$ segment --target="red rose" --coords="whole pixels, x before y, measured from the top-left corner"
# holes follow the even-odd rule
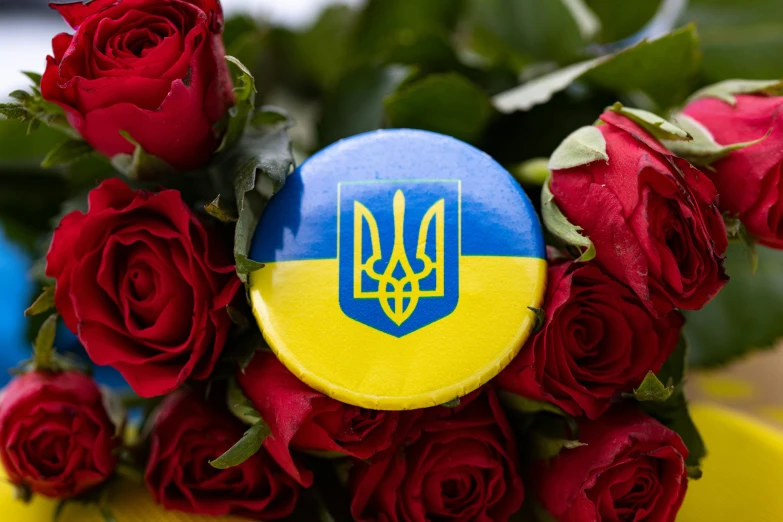
[[[78,335],[92,361],[100,365],[110,365],[119,370],[139,395],[147,397],[168,393],[189,378],[204,379],[209,376],[222,349],[231,323],[225,308],[241,285],[227,250],[203,225],[182,200],[178,191],[166,190],[156,194],[144,191],[134,191],[117,179],[106,181],[90,192],[88,213],[75,211],[64,217],[55,232],[47,258],[47,275],[57,280],[55,302],[67,326]]]
[[[63,107],[71,124],[88,143],[107,156],[133,153],[134,147],[119,131],[125,131],[148,152],[181,169],[194,168],[206,163],[217,146],[219,138],[213,127],[226,113],[234,99],[230,74],[224,59],[225,53],[222,42],[223,14],[218,0],[93,0],[88,3],[51,4],[76,31],[73,36],[62,32],[53,39],[54,57],[48,57],[41,87],[42,97]]]
[[[598,420],[580,423],[579,440],[586,445],[577,448],[563,450],[558,458],[537,465],[534,483],[539,502],[559,522],[593,522],[627,520],[651,522],[673,522],[682,503],[687,489],[687,474],[684,460],[688,453],[684,444],[676,433],[636,410],[621,408],[609,412]]]
[[[654,318],[631,290],[608,275],[594,263],[562,262],[551,263],[548,272],[548,282],[544,306],[546,321],[542,329],[531,338],[519,354],[500,375],[497,382],[499,387],[524,397],[554,403],[573,416],[584,415],[594,420],[607,410],[619,391],[629,391],[641,383],[648,371],[658,372],[677,345],[683,320],[679,312],[672,312],[661,318]]]
[[[113,425],[104,407],[103,396],[93,380],[81,373],[71,371],[60,373],[32,372],[14,379],[4,391],[0,403],[0,458],[12,483],[29,487],[33,492],[50,497],[63,499],[76,496],[106,481],[114,471],[117,459],[115,451],[121,441],[115,437],[117,427]]]
[[[435,520],[465,520],[484,522],[505,522],[520,509],[524,498],[524,488],[517,469],[517,454],[513,434],[493,390],[461,399],[463,405],[453,410],[437,407],[424,411],[420,420],[396,438],[395,447],[371,462],[359,462],[354,466],[349,482],[352,498],[351,513],[357,521],[420,522]]]
[[[307,386],[282,365],[272,353],[258,352],[246,370],[238,373],[239,385],[271,430],[272,436],[266,439],[265,447],[271,456],[292,476],[308,487],[312,482],[312,473],[296,465],[291,454],[291,449],[315,453],[337,453],[361,459],[368,459],[391,445],[391,439],[397,428],[401,417],[411,412],[380,411],[364,409],[339,402],[324,395]]]
[[[737,95],[735,105],[716,98],[699,99],[686,107],[683,113],[706,127],[720,145],[729,145],[757,140],[766,137],[759,143],[730,153],[727,157],[713,164],[713,170],[708,173],[718,189],[721,209],[739,217],[751,236],[758,238],[761,243],[774,248],[783,249],[783,175],[780,170],[783,163],[783,97],[771,97],[752,95]]]
[[[216,516],[232,514],[257,520],[271,520],[291,515],[296,505],[300,491],[299,485],[290,477],[262,450],[238,466],[223,470],[212,467],[209,462],[220,456],[242,437],[244,430],[242,423],[227,414],[215,410],[193,395],[185,392],[178,392],[165,400],[156,414],[151,437],[151,449],[145,476],[147,485],[155,500],[165,508],[186,512]]]
[[[722,256],[728,244],[723,218],[715,205],[717,193],[709,178],[684,160],[675,157],[640,126],[618,113],[607,111],[600,118],[606,123],[597,127],[605,138],[608,161],[597,161],[573,168],[553,172],[551,188],[556,203],[567,218],[592,240],[597,251],[596,261],[610,274],[630,287],[656,315],[663,316],[675,308],[695,310],[704,306],[728,280],[724,270]]]

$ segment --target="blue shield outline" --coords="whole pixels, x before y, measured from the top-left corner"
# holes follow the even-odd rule
[[[338,207],[337,243],[339,274],[339,304],[345,315],[370,327],[396,337],[402,337],[449,315],[456,308],[459,298],[459,262],[461,251],[461,181],[453,179],[429,180],[387,180],[340,182],[337,187]]]

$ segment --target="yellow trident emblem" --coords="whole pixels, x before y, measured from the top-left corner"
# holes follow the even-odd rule
[[[378,299],[384,312],[398,327],[411,316],[421,298],[444,297],[444,199],[439,200],[428,209],[423,218],[419,229],[416,258],[424,263],[424,268],[418,273],[414,272],[405,250],[403,237],[405,209],[405,198],[401,190],[397,190],[393,199],[394,241],[390,259],[382,275],[375,271],[374,264],[383,258],[382,253],[377,222],[372,213],[358,201],[354,201],[354,299]],[[425,253],[428,233],[434,219],[436,248],[434,261]],[[370,256],[365,260],[363,253],[363,225],[365,221],[369,229],[372,251]],[[365,291],[362,286],[362,277],[363,273],[378,283],[378,291]],[[422,290],[420,283],[434,271],[436,283],[434,290]],[[400,279],[394,276],[394,272],[400,266],[403,275]],[[404,299],[409,299],[406,305]]]

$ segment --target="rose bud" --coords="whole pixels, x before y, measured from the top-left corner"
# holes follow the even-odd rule
[[[56,279],[55,303],[68,328],[75,331],[92,361],[99,365],[110,365],[119,371],[139,395],[146,397],[162,395],[175,389],[188,378],[204,379],[209,376],[223,348],[231,322],[226,309],[240,285],[229,248],[196,217],[176,190],[164,190],[158,193],[132,190],[117,178],[106,181],[89,193],[89,212],[75,211],[64,217],[55,231],[47,258],[46,274]]]
[[[379,521],[423,522],[433,520],[467,520],[505,522],[520,509],[524,499],[524,487],[517,468],[517,451],[511,429],[494,392],[489,389],[482,393],[461,398],[461,405],[453,410],[437,407],[426,410],[420,420],[398,438],[394,447],[370,463],[360,462],[353,467],[349,481],[352,498],[351,510],[355,519],[360,522]]]
[[[596,264],[560,260],[549,263],[547,288],[543,307],[546,312],[546,319],[542,329],[532,336],[517,356],[497,379],[497,387],[527,398],[553,403],[571,415],[595,419],[607,410],[621,391],[630,391],[641,383],[649,371],[658,372],[676,347],[684,320],[677,311],[656,319],[630,289],[607,274]]]
[[[533,474],[536,494],[541,505],[559,522],[593,522],[627,520],[651,522],[673,522],[682,503],[687,489],[687,475],[685,461],[688,451],[678,435],[655,420],[634,409],[620,408],[609,412],[596,421],[584,421],[580,423],[579,439],[584,445],[576,448],[563,450],[558,457],[548,462],[540,461]]]
[[[113,472],[117,461],[116,450],[121,442],[105,408],[103,395],[94,381],[82,373],[72,371],[53,373],[35,371],[16,378],[8,385],[0,399],[0,458],[11,482],[47,497],[65,499],[79,495],[105,482]]]
[[[699,99],[689,104],[684,111],[685,115],[705,127],[719,145],[727,146],[759,140],[758,142],[731,152],[725,157],[711,164],[711,168],[706,171],[718,188],[720,209],[734,216],[738,216],[750,235],[766,246],[783,250],[783,175],[781,171],[783,160],[783,97],[769,97],[761,95],[736,95],[734,104],[724,100],[710,97]]]
[[[607,111],[600,117],[604,124],[596,127],[605,142],[607,160],[598,160],[582,165],[552,172],[551,188],[554,201],[568,220],[593,242],[597,252],[595,260],[612,276],[633,289],[646,306],[658,316],[663,316],[676,308],[696,310],[704,306],[728,280],[724,270],[722,256],[728,245],[723,219],[715,204],[718,193],[707,176],[684,160],[675,157],[641,126],[619,113]]]
[[[240,387],[271,430],[271,436],[266,439],[265,447],[269,453],[288,473],[305,486],[312,484],[312,473],[296,465],[290,450],[295,450],[319,454],[339,454],[366,460],[390,446],[401,416],[414,415],[410,412],[380,411],[365,409],[345,404],[330,398],[310,388],[290,372],[272,353],[258,351],[249,366],[236,374]]]
[[[256,520],[270,520],[284,517],[293,513],[301,488],[262,449],[241,464],[224,470],[215,469],[208,463],[221,455],[242,437],[245,428],[240,421],[223,412],[214,409],[193,394],[186,392],[178,392],[165,399],[156,413],[150,439],[151,449],[145,473],[146,483],[156,502],[168,509],[191,513],[218,516],[231,514]]]
[[[180,169],[195,168],[207,162],[220,140],[213,127],[225,114],[234,101],[232,82],[226,63],[222,40],[223,16],[219,0],[181,0],[162,2],[158,0],[94,0],[88,3],[77,2],[52,5],[75,31],[74,36],[63,32],[53,39],[53,56],[48,57],[41,87],[43,98],[64,108],[70,123],[88,143],[107,156],[133,153],[135,146],[119,133],[124,130],[147,152]]]

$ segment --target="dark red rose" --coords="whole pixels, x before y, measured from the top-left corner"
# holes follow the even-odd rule
[[[720,195],[719,202],[721,209],[739,217],[752,237],[758,238],[761,243],[774,248],[783,249],[783,175],[780,168],[783,163],[783,97],[769,97],[758,95],[737,95],[735,105],[716,98],[706,98],[695,101],[685,108],[683,113],[706,127],[720,145],[729,145],[753,141],[766,137],[757,144],[732,152],[725,158],[713,164],[713,170],[707,172],[715,184]]]
[[[618,113],[607,111],[601,117],[605,124],[598,126],[606,142],[608,161],[597,161],[570,169],[553,172],[551,188],[556,203],[571,223],[581,227],[597,248],[596,260],[612,276],[631,287],[650,310],[661,317],[675,308],[695,310],[704,306],[727,283],[722,256],[728,244],[723,219],[715,204],[717,192],[707,176],[684,160],[675,157],[640,126]]]
[[[620,391],[629,391],[641,383],[648,371],[658,372],[676,347],[684,320],[678,312],[671,312],[662,318],[655,318],[630,289],[607,274],[597,264],[566,261],[557,261],[550,264],[544,306],[546,321],[542,329],[530,338],[524,348],[496,380],[499,388],[532,399],[554,403],[571,415],[595,419],[607,410]]]
[[[579,440],[587,445],[572,449],[563,450],[558,457],[548,462],[542,462],[536,467],[533,481],[539,502],[558,522],[609,522],[624,521],[673,522],[682,503],[687,489],[687,474],[684,460],[688,454],[686,447],[676,433],[636,410],[622,408],[608,412],[597,421],[584,421],[580,423]]]
[[[183,201],[178,191],[168,189],[158,193],[132,190],[121,181],[112,178],[90,192],[88,213],[75,211],[64,217],[55,231],[47,258],[47,274],[57,280],[55,302],[67,326],[77,334],[91,359],[98,365],[109,365],[120,371],[137,393],[146,398],[171,392],[188,378],[204,379],[209,376],[223,348],[231,322],[225,309],[240,286],[228,249],[204,226]]]
[[[282,467],[302,484],[308,486],[312,483],[312,473],[296,465],[291,453],[291,449],[318,454],[340,454],[362,459],[367,459],[389,447],[401,417],[411,412],[380,411],[364,409],[342,403],[328,397],[307,386],[282,365],[272,353],[258,352],[246,370],[238,373],[238,383],[271,430],[272,436],[266,439],[265,447],[269,453]]]
[[[76,496],[105,482],[114,471],[117,459],[115,452],[121,440],[115,436],[118,427],[113,425],[105,409],[101,391],[92,379],[78,372],[69,371],[61,373],[32,372],[14,379],[3,392],[0,402],[0,458],[11,482],[28,487],[34,492],[49,497],[65,499]]]
[[[232,514],[257,520],[271,520],[291,515],[296,505],[301,487],[275,463],[263,449],[238,466],[222,470],[213,467],[208,463],[220,456],[241,438],[245,429],[242,423],[226,413],[215,410],[194,395],[186,392],[177,392],[165,400],[156,414],[151,435],[151,450],[145,473],[147,486],[156,501],[167,509],[213,516]]]
[[[513,434],[494,392],[489,390],[462,399],[462,405],[452,410],[438,406],[420,413],[421,417],[410,425],[413,419],[405,419],[408,426],[395,440],[395,446],[372,461],[355,463],[349,482],[352,499],[352,514],[357,521],[422,522],[433,520],[458,520],[488,522],[505,522],[520,509],[524,498],[524,487],[517,470],[517,454]]]
[[[119,131],[125,131],[148,152],[181,169],[198,167],[206,162],[218,145],[219,137],[213,127],[225,114],[234,101],[231,78],[226,63],[222,39],[223,15],[219,0],[93,0],[88,3],[51,4],[76,32],[73,36],[62,32],[52,40],[54,57],[49,56],[41,87],[42,97],[63,107],[72,126],[97,150],[110,157],[122,153],[131,154],[135,148]]]

